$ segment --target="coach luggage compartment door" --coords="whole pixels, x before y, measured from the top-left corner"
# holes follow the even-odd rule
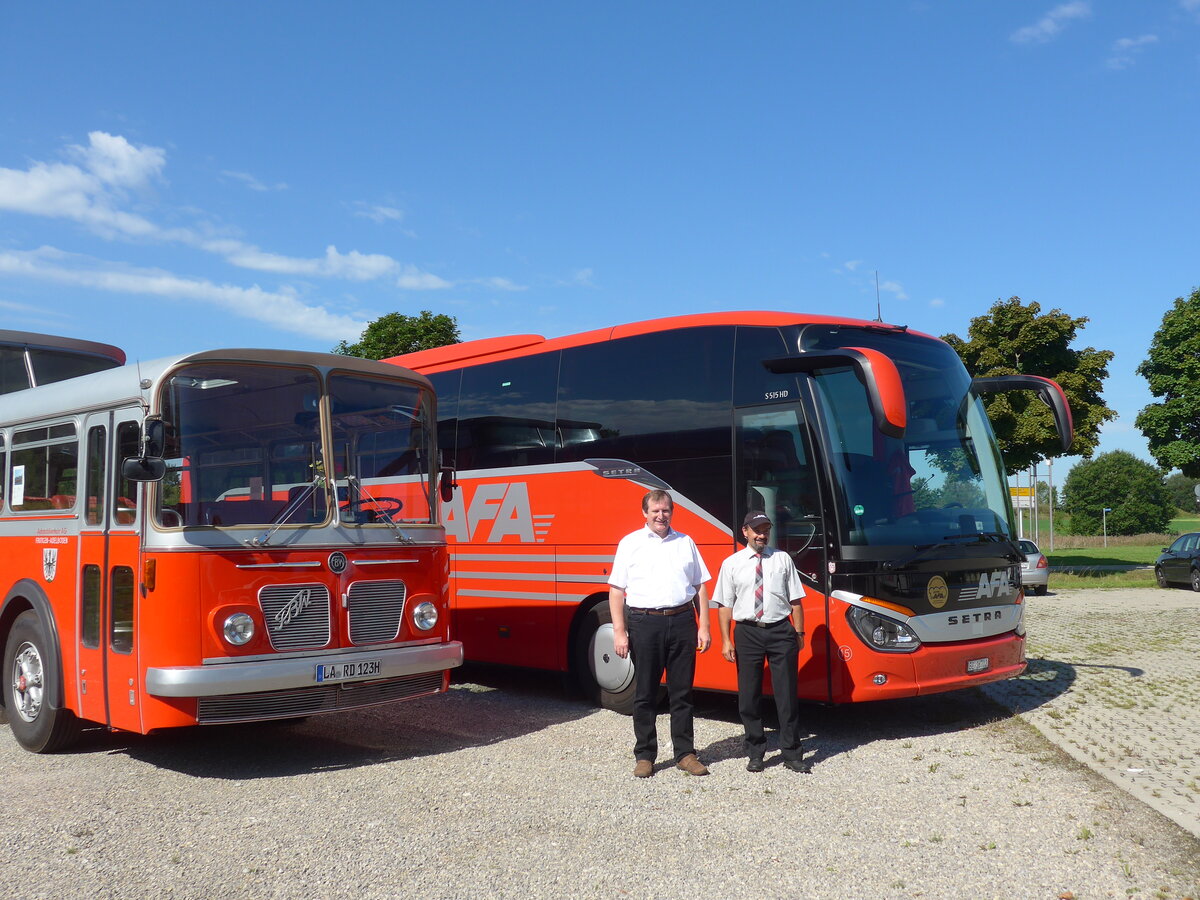
[[[80,715],[85,719],[140,732],[141,724],[135,637],[137,568],[139,553],[137,502],[139,486],[120,478],[121,460],[137,454],[141,415],[138,409],[90,415],[85,422],[85,494],[81,515],[77,656]]]

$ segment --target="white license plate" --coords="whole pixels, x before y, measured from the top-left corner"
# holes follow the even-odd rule
[[[966,670],[968,674],[976,673],[986,671],[990,665],[990,658],[985,657],[976,659],[968,660],[966,666]]]
[[[358,659],[347,661],[339,661],[316,665],[314,679],[316,683],[342,682],[377,677],[381,675],[381,661],[377,658],[371,659]]]

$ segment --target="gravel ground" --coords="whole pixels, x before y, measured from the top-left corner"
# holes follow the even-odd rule
[[[628,718],[591,708],[561,691],[557,677],[471,667],[444,696],[310,720],[298,725],[193,729],[144,738],[92,732],[72,754],[39,757],[19,750],[7,728],[0,728],[0,798],[15,839],[0,857],[0,887],[11,897],[446,897],[886,897],[999,898],[1200,897],[1200,841],[1068,756],[979,690],[879,705],[805,709],[814,774],[806,777],[784,769],[772,751],[765,774],[745,773],[734,699],[700,694],[695,738],[712,776],[697,779],[663,766],[651,780],[632,779],[632,729]]]

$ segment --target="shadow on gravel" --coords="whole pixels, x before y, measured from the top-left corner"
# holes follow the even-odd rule
[[[1068,663],[1053,659],[1029,658],[1026,671],[1018,678],[986,685],[979,689],[992,699],[1014,713],[1025,713],[1037,708],[1064,693],[1074,685],[1080,669],[1111,670],[1135,679],[1143,676],[1145,672],[1141,668],[1105,664],[1083,663]]]
[[[250,780],[341,770],[446,753],[496,743],[589,715],[595,711],[584,702],[565,697],[559,677],[540,672],[472,667],[456,670],[448,693],[364,709],[322,715],[303,720],[184,728],[146,736],[89,732],[71,752],[121,753],[154,766],[199,778]]]

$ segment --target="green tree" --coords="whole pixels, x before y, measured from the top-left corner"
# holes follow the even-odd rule
[[[1101,392],[1113,352],[1089,347],[1079,350],[1070,348],[1078,332],[1089,321],[1087,317],[1072,317],[1057,309],[1043,315],[1038,302],[1025,303],[1015,296],[1006,301],[997,301],[986,315],[972,318],[966,342],[953,333],[942,338],[956,350],[972,377],[1029,374],[1050,378],[1061,386],[1070,404],[1074,426],[1074,442],[1071,453],[1089,458],[1097,447],[1101,425],[1117,414],[1102,401]],[[984,395],[984,402],[1010,475],[1030,467],[1035,462],[1063,455],[1050,409],[1027,390]]]
[[[1175,506],[1163,482],[1161,470],[1126,451],[1113,451],[1098,455],[1094,460],[1080,462],[1071,469],[1064,487],[1064,507],[1071,517],[1070,524],[1072,533],[1084,535],[1100,534],[1104,525],[1103,509],[1107,508],[1107,534],[1124,535],[1164,532],[1175,513]]]
[[[1137,372],[1147,379],[1152,395],[1163,400],[1148,405],[1138,415],[1135,424],[1147,439],[1151,455],[1164,469],[1179,469],[1186,477],[1200,477],[1200,287],[1185,298],[1177,298],[1172,308],[1166,312],[1149,348],[1147,359],[1139,365]]]
[[[418,316],[410,316],[395,312],[389,313],[369,323],[362,333],[358,342],[351,344],[344,340],[332,349],[334,353],[376,360],[385,359],[407,353],[458,343],[460,339],[456,318],[443,314],[434,314],[428,310],[422,310]]]
[[[1196,486],[1200,483],[1200,479],[1187,476],[1181,473],[1174,473],[1165,480],[1164,485],[1173,504],[1180,510],[1191,512],[1197,511],[1198,507],[1197,497],[1195,491]]]

